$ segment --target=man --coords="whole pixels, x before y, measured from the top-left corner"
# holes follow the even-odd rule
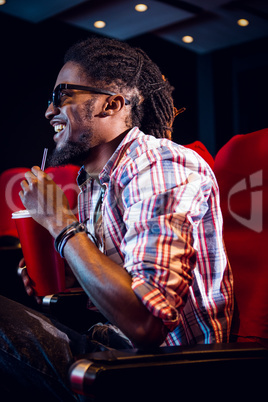
[[[38,314],[20,307],[12,308],[25,318],[20,329],[32,350],[30,359],[24,343],[17,353],[35,373],[40,389],[40,370],[43,374],[49,369],[49,385],[41,387],[62,395],[66,392],[64,375],[74,352],[91,349],[92,343],[112,347],[119,345],[145,348],[154,346],[222,342],[228,341],[232,310],[232,277],[227,261],[222,240],[222,218],[219,206],[218,187],[211,169],[196,153],[170,141],[173,121],[176,113],[171,94],[173,89],[157,67],[144,52],[114,40],[95,38],[74,45],[66,54],[64,66],[59,73],[46,115],[55,132],[56,147],[50,164],[78,163],[82,165],[78,180],[81,191],[79,198],[79,222],[69,209],[67,200],[63,197],[63,208],[57,208],[57,199],[63,195],[56,185],[54,193],[46,190],[51,181],[37,166],[25,175],[20,194],[23,203],[35,219],[48,230],[55,239],[55,247],[67,261],[74,277],[85,290],[92,306],[100,311],[110,324],[95,327],[86,335],[80,336]],[[32,291],[30,279],[24,269],[23,275],[25,287],[30,295]],[[58,341],[56,358],[47,345]],[[7,326],[2,337],[14,339],[14,335]],[[29,336],[29,326],[39,324],[37,332]],[[47,358],[29,363],[41,351]],[[5,300],[5,312],[12,309]],[[10,349],[2,342],[5,352]],[[51,334],[44,340],[44,332]],[[57,377],[57,385],[52,381]]]

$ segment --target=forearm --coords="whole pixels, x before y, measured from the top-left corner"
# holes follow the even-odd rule
[[[99,251],[84,232],[79,232],[69,239],[64,247],[64,255],[73,273],[80,284],[84,289],[93,303],[108,320],[114,324],[139,347],[147,347],[161,344],[166,336],[166,328],[160,319],[153,316],[135,294],[131,286],[131,277],[125,269],[115,263]],[[78,220],[70,210],[67,198],[59,187],[43,172],[37,167],[33,167],[31,172],[27,173],[26,179],[21,184],[23,190],[19,193],[23,203],[27,209],[32,211],[32,217],[49,231],[55,239],[63,228]],[[62,200],[62,208],[59,208],[57,200]],[[54,186],[54,191],[48,191],[49,186]]]
[[[163,342],[166,336],[166,330],[161,320],[152,315],[138,298],[135,294],[131,286],[131,277],[126,270],[111,260],[97,249],[85,233],[78,233],[67,242],[64,250],[64,254],[75,276],[93,303],[108,320],[120,328],[125,335],[129,337],[136,346],[142,347],[159,345]]]

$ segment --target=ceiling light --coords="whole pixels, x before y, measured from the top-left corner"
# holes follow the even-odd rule
[[[94,27],[97,28],[103,28],[107,25],[106,24],[104,21],[98,20],[100,21],[95,21],[94,23]]]
[[[147,10],[148,8],[149,7],[145,4],[138,4],[135,6],[135,10],[139,12],[143,12]]]
[[[249,21],[246,19],[239,19],[237,22],[238,25],[242,27],[244,27],[248,25],[249,25]]]
[[[6,0],[0,0],[0,5],[4,5],[6,2]]]
[[[183,37],[182,40],[184,43],[192,43],[194,40],[195,39],[191,36],[186,35],[186,36]]]

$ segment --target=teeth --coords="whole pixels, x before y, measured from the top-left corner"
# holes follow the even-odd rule
[[[54,131],[58,133],[59,132],[63,130],[66,126],[65,124],[59,124],[54,126]]]

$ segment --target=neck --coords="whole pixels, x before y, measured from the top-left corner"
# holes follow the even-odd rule
[[[98,175],[102,170],[105,165],[111,157],[129,130],[127,130],[110,141],[102,143],[95,147],[91,148],[90,153],[84,165],[87,172],[92,175]]]

